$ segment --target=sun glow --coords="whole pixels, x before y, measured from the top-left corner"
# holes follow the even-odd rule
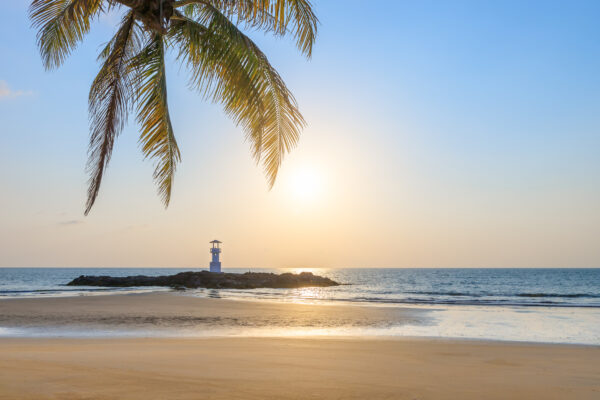
[[[311,202],[317,200],[320,196],[322,189],[322,182],[320,174],[314,169],[310,167],[304,167],[296,170],[292,175],[290,181],[290,191],[294,199],[304,202]]]

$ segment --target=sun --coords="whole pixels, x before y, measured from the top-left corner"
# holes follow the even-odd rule
[[[316,169],[308,166],[304,166],[297,169],[292,173],[290,181],[290,190],[293,197],[297,200],[304,202],[311,202],[317,200],[321,193],[322,185],[321,176]]]

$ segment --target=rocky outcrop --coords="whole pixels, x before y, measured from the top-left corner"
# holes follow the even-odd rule
[[[340,284],[328,278],[315,275],[310,272],[303,272],[299,274],[285,273],[281,274],[248,272],[243,274],[231,273],[213,273],[206,271],[193,272],[189,271],[167,276],[146,276],[142,275],[122,277],[100,276],[92,276],[82,275],[68,283],[69,286],[129,287],[152,286],[159,286],[179,288],[243,289],[266,288],[291,288],[336,286]]]

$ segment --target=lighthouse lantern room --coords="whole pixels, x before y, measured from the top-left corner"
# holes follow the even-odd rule
[[[221,253],[220,245],[222,242],[218,240],[214,240],[210,242],[212,244],[212,248],[210,250],[212,257],[209,267],[210,272],[213,272],[220,273],[221,271],[220,253]]]

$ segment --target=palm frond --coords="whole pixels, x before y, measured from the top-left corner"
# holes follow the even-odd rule
[[[236,124],[241,125],[246,131],[247,137],[252,143],[254,156],[257,161],[261,161],[270,186],[274,184],[284,154],[292,149],[298,141],[300,130],[304,123],[294,98],[277,72],[257,46],[217,9],[211,6],[204,6],[196,11],[199,21],[195,21],[178,14],[169,35],[181,47],[180,57],[188,66],[192,73],[191,84],[210,99],[223,104],[227,114],[231,116]]]
[[[89,30],[92,20],[103,8],[103,0],[34,0],[30,7],[30,16],[33,27],[39,29],[37,40],[43,62],[46,69],[52,69],[60,66]]]
[[[226,112],[238,125],[242,125],[247,134],[247,139],[252,139],[254,156],[257,162],[260,158],[263,126],[262,119],[264,110],[259,91],[256,87],[247,69],[243,59],[233,52],[227,52],[227,47],[222,45],[226,39],[211,32],[204,26],[179,14],[180,20],[176,21],[169,32],[169,38],[179,45],[179,58],[186,64],[191,73],[190,86],[197,89],[207,99],[224,104]]]
[[[101,53],[104,63],[92,84],[89,96],[89,109],[91,125],[91,133],[89,146],[87,170],[90,175],[85,215],[89,213],[97,197],[105,170],[110,160],[115,139],[120,133],[127,118],[127,114],[133,99],[133,89],[131,59],[139,52],[140,44],[140,33],[135,21],[133,12],[129,12],[124,18],[119,30]]]
[[[158,186],[158,192],[166,207],[170,201],[176,164],[180,161],[180,153],[174,135],[168,110],[165,64],[165,48],[162,35],[156,33],[136,57],[134,64],[139,70],[137,78],[138,96],[138,122],[141,126],[140,142],[144,157],[156,159],[156,165],[154,173],[154,179]]]
[[[237,26],[270,32],[280,36],[293,35],[301,52],[310,58],[316,37],[318,21],[308,0],[171,0],[158,2],[154,0],[31,0],[30,13],[33,27],[38,30],[37,41],[45,68],[52,69],[61,65],[88,32],[95,17],[113,7],[126,7],[129,11],[114,36],[101,51],[98,60],[103,64],[92,85],[89,96],[91,131],[87,169],[90,175],[85,215],[89,213],[97,197],[104,173],[110,160],[115,140],[122,130],[129,111],[137,104],[137,120],[141,127],[140,143],[144,156],[155,161],[154,178],[165,206],[169,205],[176,166],[181,157],[173,131],[168,108],[165,68],[165,48],[172,43],[179,46],[179,58],[191,71],[190,85],[211,100],[222,104],[227,114],[245,131],[247,140],[251,142],[253,156],[263,167],[272,188],[283,158],[297,143],[304,121],[294,98],[279,75],[259,48]]]
[[[188,1],[184,0],[175,3],[175,5],[186,6],[187,16],[193,16],[194,11],[204,8],[209,5],[217,9],[227,18],[242,23],[248,28],[258,29],[284,36],[288,33],[292,34],[296,40],[297,46],[301,52],[310,58],[312,54],[312,48],[317,36],[318,20],[313,10],[309,0],[206,0]]]

